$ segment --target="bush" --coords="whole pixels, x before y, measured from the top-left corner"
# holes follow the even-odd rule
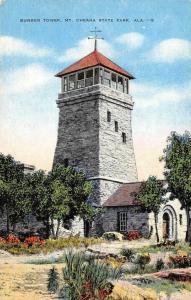
[[[117,240],[121,240],[119,241],[123,240],[124,237],[123,234],[122,234],[118,232],[105,232],[102,236],[103,239],[114,241]]]
[[[24,244],[28,246],[29,247],[34,246],[32,245],[40,246],[44,246],[45,242],[45,241],[40,239],[40,238],[36,236],[32,236],[30,237],[29,237],[24,240]]]
[[[137,230],[131,230],[133,231],[129,231],[127,234],[127,240],[131,241],[132,240],[136,240],[141,238],[142,236],[142,234]]]
[[[173,256],[169,256],[170,263],[171,262],[172,262],[174,267],[178,268],[182,268],[191,267],[191,256],[183,256],[179,255],[175,255]]]
[[[126,248],[122,248],[124,249],[121,249],[120,253],[121,255],[126,257],[129,262],[132,262],[135,256],[135,254],[134,250]]]
[[[177,250],[176,254],[177,252],[177,255],[184,257],[187,257],[189,254],[190,253],[182,250]]]
[[[121,274],[121,269],[114,269],[102,263],[96,262],[92,256],[87,256],[80,253],[74,254],[70,252],[66,255],[64,260],[65,266],[63,270],[63,280],[65,285],[61,292],[63,299],[74,299],[87,300],[93,299],[102,300],[106,299],[111,292],[112,292],[113,286],[109,281],[111,279],[118,279]]]
[[[59,287],[59,282],[58,284],[59,278],[59,277],[57,269],[54,267],[51,269],[50,270],[48,276],[48,291],[51,292],[56,293]]]
[[[151,259],[149,253],[145,253],[141,254],[138,254],[135,260],[134,261],[135,265],[136,263],[140,268],[140,269],[144,270],[146,265],[147,264],[149,263]]]
[[[6,240],[2,237],[0,237],[0,242],[1,244],[5,244],[6,242]]]
[[[163,269],[164,269],[165,264],[164,263],[162,259],[158,259],[156,263],[156,268],[157,272]]]
[[[105,264],[110,266],[114,268],[118,268],[122,267],[123,263],[124,265],[125,259],[126,258],[121,257],[117,258],[111,257],[109,257],[103,260],[103,261]]]
[[[9,234],[6,239],[6,242],[10,244],[20,244],[20,239],[16,236],[12,234]]]

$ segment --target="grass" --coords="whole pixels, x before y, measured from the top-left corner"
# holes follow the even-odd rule
[[[28,247],[23,243],[21,243],[17,245],[6,244],[0,243],[0,249],[7,251],[12,254],[17,255],[28,254],[49,253],[67,248],[80,247],[87,247],[91,245],[96,244],[103,242],[103,240],[101,239],[96,238],[68,237],[70,238],[66,238],[55,240],[46,240],[46,241],[45,245],[41,246],[37,246],[33,245],[32,247]]]
[[[148,264],[148,266],[147,264],[143,270],[139,265],[135,265],[135,266],[129,269],[127,269],[123,272],[128,275],[133,274],[137,274],[141,275],[145,274],[154,273],[157,271],[156,268],[156,266],[152,264]]]
[[[131,283],[143,288],[150,288],[154,290],[158,293],[159,293],[162,291],[168,295],[169,295],[176,292],[184,290],[191,291],[191,283],[187,282],[180,282],[172,281],[165,279],[157,279],[149,277],[146,277],[142,278],[137,278],[132,279]]]
[[[159,247],[156,245],[145,246],[141,248],[136,249],[132,249],[136,252],[143,253],[150,253],[167,252],[171,252],[175,254],[176,254],[178,250],[187,251],[185,252],[190,252],[191,250],[191,246],[189,246],[189,244],[185,242],[180,242],[173,246],[163,246]]]
[[[30,260],[25,263],[28,264],[41,265],[45,264],[47,265],[47,264],[62,263],[62,261],[59,261],[59,259],[52,257],[53,258],[46,259],[42,259]]]

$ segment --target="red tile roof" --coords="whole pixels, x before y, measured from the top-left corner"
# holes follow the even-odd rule
[[[64,75],[80,70],[91,67],[99,65],[103,66],[121,74],[126,76],[130,79],[134,79],[134,76],[129,73],[113,62],[102,54],[100,53],[96,50],[95,50],[89,54],[76,62],[63,70],[55,75],[57,77],[61,77]]]
[[[135,182],[131,183],[123,184],[115,193],[111,195],[108,199],[103,205],[105,207],[126,206],[140,205],[140,202],[135,199],[135,195],[134,194],[139,192],[140,187],[142,182]]]

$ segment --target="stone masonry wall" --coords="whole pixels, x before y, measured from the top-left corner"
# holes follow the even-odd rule
[[[118,222],[117,218],[118,216],[118,212],[126,212],[128,213],[127,232],[131,230],[139,230],[142,234],[144,236],[148,236],[150,228],[148,223],[149,215],[147,212],[142,211],[140,207],[138,206],[130,206],[128,207],[109,207],[105,208],[105,212],[103,216],[103,228],[104,232],[113,231],[119,231],[118,228]]]
[[[127,211],[128,213],[128,227],[127,231],[136,229],[140,231],[144,236],[148,236],[152,227],[153,228],[152,233],[151,239],[156,243],[156,235],[154,217],[154,213],[149,213],[142,211],[140,207],[136,206],[130,207],[109,207],[105,208],[105,212],[103,218],[103,232],[110,231],[118,231],[118,223],[117,216],[118,212]],[[174,201],[169,201],[161,206],[160,211],[158,215],[158,230],[160,242],[164,240],[163,235],[163,214],[168,211],[170,215],[170,235],[169,239],[172,240],[185,241],[187,227],[186,214],[185,210],[181,209],[181,205],[178,199],[172,200]]]
[[[113,186],[119,186],[116,182],[121,183],[135,181],[137,180],[137,173],[132,139],[131,120],[131,112],[133,107],[133,103],[130,96],[111,89],[102,85],[98,85],[78,90],[71,91],[67,93],[60,94],[57,102],[60,110],[59,117],[58,137],[54,160],[54,164],[59,163],[63,163],[65,158],[69,158],[69,164],[83,170],[90,179],[109,180],[114,182]],[[126,143],[122,143],[122,132],[126,132],[127,138]],[[108,109],[111,113],[111,122],[107,122],[107,113]],[[114,121],[118,121],[119,127],[118,132],[115,132]],[[105,187],[113,185],[110,183],[104,183]],[[110,194],[110,192],[106,193],[102,188],[102,194]],[[102,199],[99,200],[103,203]]]
[[[158,216],[158,220],[157,224],[158,228],[158,232],[160,241],[164,241],[163,234],[163,216],[165,212],[169,213],[170,219],[170,235],[169,239],[172,240],[185,241],[187,226],[187,224],[186,213],[184,209],[181,209],[181,205],[179,200],[177,199],[176,199],[172,201],[167,201],[165,204],[161,205],[160,210]],[[150,228],[153,227],[153,232],[151,237],[155,243],[156,241],[156,232],[155,227],[154,214],[153,213],[149,213],[149,215],[148,224]],[[180,219],[180,214],[182,217],[181,216],[182,222]]]
[[[111,180],[101,179],[94,179],[96,180],[91,180],[93,188],[93,191],[91,195],[90,196],[89,201],[92,203],[96,206],[101,206],[122,184],[123,183],[117,182],[115,182]]]
[[[98,161],[99,149],[99,132],[98,130],[99,126],[98,103],[97,99],[95,97],[88,99],[90,101],[83,101],[83,99],[68,100],[66,99],[58,105],[60,110],[59,117],[58,137],[54,160],[54,165],[58,163],[62,164],[66,158],[69,160],[69,165],[73,166],[80,170],[83,170],[88,177],[94,176],[98,176],[99,172],[99,165]]]
[[[100,167],[99,172],[100,176],[104,177],[108,177],[124,182],[132,182],[137,181],[137,172],[135,159],[133,145],[132,135],[131,120],[131,116],[132,110],[128,106],[123,103],[111,102],[106,99],[99,102],[100,127],[99,138],[100,145],[99,150],[99,159]],[[107,111],[111,112],[111,120],[109,123],[107,120]],[[122,132],[126,133],[126,143],[123,143],[122,138]],[[115,121],[119,122],[118,123],[118,132],[115,132]],[[112,95],[115,99],[115,90]]]

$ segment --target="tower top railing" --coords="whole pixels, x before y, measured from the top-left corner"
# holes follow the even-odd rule
[[[126,94],[129,94],[129,79],[126,77],[116,72],[104,67],[100,66],[96,66],[94,67],[93,67],[77,71],[73,73],[63,76],[62,79],[61,93],[63,93],[74,90],[90,86],[99,84],[107,86],[111,88],[119,91]]]

